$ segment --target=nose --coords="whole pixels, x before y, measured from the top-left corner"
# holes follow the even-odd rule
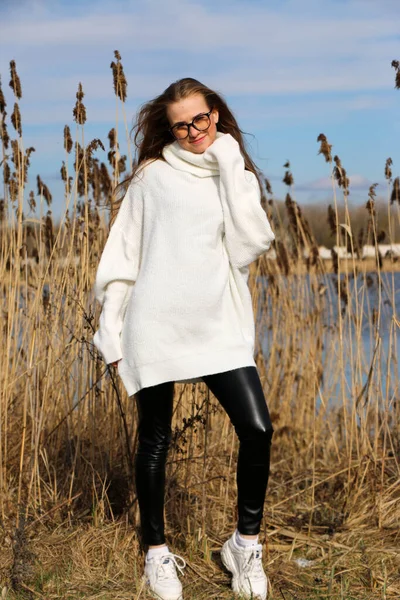
[[[192,125],[190,125],[189,130],[189,137],[192,138],[194,137],[195,138],[200,134],[205,133],[199,131]]]

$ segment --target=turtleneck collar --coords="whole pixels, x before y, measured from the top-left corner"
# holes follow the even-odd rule
[[[164,158],[173,168],[191,173],[199,177],[219,176],[219,164],[215,159],[210,157],[207,152],[207,149],[202,153],[197,154],[184,149],[180,145],[178,141],[176,141],[164,147],[162,153]],[[225,135],[223,132],[216,132],[216,139],[217,139]]]

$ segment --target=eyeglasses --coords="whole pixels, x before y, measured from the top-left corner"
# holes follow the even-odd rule
[[[175,138],[180,140],[185,138],[189,136],[190,127],[192,126],[198,131],[205,131],[209,128],[211,123],[210,119],[210,115],[213,109],[206,113],[202,113],[198,115],[193,118],[192,122],[188,123],[177,123],[168,130],[174,135]]]

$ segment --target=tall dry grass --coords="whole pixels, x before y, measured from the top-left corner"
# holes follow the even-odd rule
[[[116,123],[109,135],[108,166],[94,157],[101,140],[85,141],[84,91],[80,83],[73,112],[76,127],[74,139],[68,125],[64,130],[65,157],[60,172],[65,185],[65,214],[57,227],[51,218],[51,192],[38,175],[36,195],[25,188],[32,148],[25,149],[19,103],[22,93],[15,63],[11,63],[11,85],[16,99],[11,118],[15,138],[9,140],[4,97],[0,94],[4,199],[0,205],[1,227],[0,275],[1,287],[0,502],[0,590],[6,598],[146,598],[140,586],[141,558],[138,534],[138,508],[133,482],[136,424],[135,408],[113,371],[109,371],[93,346],[92,338],[99,314],[92,291],[96,269],[107,234],[107,213],[101,207],[111,205],[113,187],[132,164],[132,155],[121,156],[118,135],[122,124],[128,136],[125,110],[126,84],[119,53],[112,67],[116,97]],[[399,596],[400,424],[398,349],[399,340],[398,293],[393,258],[383,259],[378,252],[379,225],[376,218],[374,185],[367,200],[368,226],[363,240],[377,248],[374,273],[367,272],[359,260],[341,261],[332,253],[333,276],[318,256],[316,237],[295,198],[294,177],[287,162],[284,180],[288,187],[284,214],[278,209],[268,180],[263,202],[277,235],[275,262],[264,256],[251,266],[250,284],[257,322],[256,360],[275,427],[270,480],[262,532],[266,550],[265,564],[271,580],[271,598],[394,598]],[[184,598],[231,598],[228,576],[219,568],[218,549],[235,525],[235,473],[237,441],[230,423],[205,384],[176,386],[173,441],[169,457],[166,500],[167,532],[171,546],[188,560]],[[332,178],[333,203],[327,216],[337,243],[358,250],[348,205],[348,178],[338,156],[332,157],[329,141],[321,134],[318,140]],[[394,242],[392,231],[400,222],[399,179],[393,179],[391,159],[386,163],[388,228],[386,238]],[[371,287],[379,301],[371,306]],[[383,260],[390,273],[382,274]],[[382,325],[389,327],[384,340]]]

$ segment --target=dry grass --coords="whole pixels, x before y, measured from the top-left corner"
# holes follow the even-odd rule
[[[71,162],[72,139],[66,127],[64,172],[66,212],[62,224],[56,228],[43,205],[52,201],[50,192],[38,177],[39,203],[29,194],[30,212],[23,215],[28,160],[23,149],[21,115],[15,112],[16,139],[10,147],[3,124],[2,134],[5,198],[0,207],[2,222],[0,245],[1,317],[0,476],[0,597],[88,599],[147,598],[140,581],[143,556],[139,545],[137,504],[132,475],[136,436],[135,406],[93,348],[92,338],[99,312],[91,290],[107,230],[101,203],[110,203],[111,183],[118,180],[126,160],[118,152],[118,121],[110,136],[110,169],[92,157],[100,141],[84,145],[84,125],[79,125],[75,157]],[[369,271],[361,264],[332,261],[331,287],[327,285],[327,265],[317,258],[315,238],[293,195],[293,176],[286,174],[290,194],[286,202],[288,224],[283,224],[269,194],[264,203],[277,234],[277,262],[262,258],[252,265],[249,283],[258,314],[256,359],[275,428],[270,482],[262,531],[265,539],[265,564],[271,580],[271,598],[370,599],[399,598],[400,423],[398,351],[399,317],[394,262],[376,258]],[[189,562],[184,581],[186,599],[231,599],[228,576],[221,567],[218,551],[235,524],[235,470],[238,443],[228,419],[205,385],[176,385],[173,443],[169,457],[166,510],[169,545]],[[338,160],[332,170],[335,203],[329,214],[337,244],[355,245],[347,204],[346,177],[338,177]],[[392,202],[392,175],[388,179],[388,239],[393,241],[391,222],[400,222],[398,201]],[[365,243],[379,243],[372,191],[367,210],[369,225]],[[118,79],[123,73],[119,55],[113,69],[118,106],[122,109],[125,92]],[[337,195],[344,185],[345,228],[338,223]],[[84,122],[81,87],[75,117]],[[304,249],[311,251],[307,262],[300,258]],[[25,260],[27,254],[36,257],[32,264]],[[378,300],[372,304],[371,289]],[[13,81],[18,82],[14,64]]]

